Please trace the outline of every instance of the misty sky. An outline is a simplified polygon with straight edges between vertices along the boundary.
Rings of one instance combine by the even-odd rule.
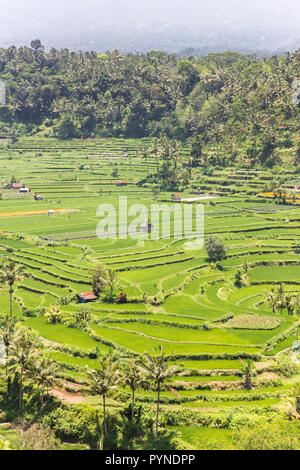
[[[154,35],[160,34],[163,42],[164,35],[177,34],[176,40],[181,40],[185,46],[196,46],[199,38],[234,35],[238,36],[251,34],[251,40],[265,40],[264,35],[277,46],[276,42],[289,45],[289,41],[296,41],[300,39],[300,0],[82,0],[0,0],[0,46],[6,46],[10,43],[23,44],[31,38],[39,37],[48,44],[59,39],[61,47],[70,47],[70,43],[79,35],[88,34],[92,42],[102,36],[116,48],[122,49],[122,39],[129,36],[133,39],[146,36],[150,48],[151,42],[148,36],[153,34],[153,41],[158,40]]]

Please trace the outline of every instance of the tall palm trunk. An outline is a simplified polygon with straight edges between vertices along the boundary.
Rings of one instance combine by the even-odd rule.
[[[8,374],[8,365],[9,349],[10,343],[7,338],[4,342],[5,350],[5,378],[7,385],[7,396],[9,395],[10,391],[10,384],[11,382],[10,377]]]
[[[8,363],[7,365],[8,359],[8,350],[9,346],[6,342],[5,345],[5,378],[7,382],[8,374]]]
[[[7,385],[7,391],[6,393],[8,398],[10,392],[11,386],[11,378],[8,374],[8,366],[7,362],[8,362],[9,349],[9,345],[7,343],[5,346],[5,378]]]
[[[251,374],[249,373],[247,373],[245,382],[245,386],[247,390],[251,390],[252,388],[252,383]]]
[[[19,393],[19,409],[21,415],[23,411],[23,369],[21,369],[20,376]]]
[[[44,402],[44,386],[42,386],[41,395],[41,408],[43,408]]]
[[[133,385],[132,390],[132,424],[134,424],[134,415],[135,399],[135,388]]]
[[[109,434],[107,433],[106,418],[106,395],[104,392],[103,397],[103,426],[105,435]]]
[[[157,394],[157,403],[156,420],[156,429],[155,433],[156,435],[156,439],[158,439],[158,424],[159,414],[160,398],[160,383],[158,383]]]
[[[12,307],[13,293],[13,288],[11,285],[9,290],[10,296],[10,318],[12,318],[12,309],[13,311]]]

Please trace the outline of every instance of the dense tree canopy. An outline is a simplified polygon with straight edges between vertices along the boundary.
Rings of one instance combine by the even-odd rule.
[[[271,166],[277,163],[278,156],[276,150],[278,146],[292,146],[293,135],[297,132],[299,119],[299,107],[292,98],[294,92],[293,84],[300,74],[300,52],[277,57],[260,59],[255,56],[245,56],[237,53],[211,54],[203,58],[190,57],[184,60],[161,51],[152,51],[144,55],[134,54],[124,55],[117,51],[100,54],[93,52],[72,52],[66,49],[60,51],[53,49],[46,53],[40,41],[33,40],[30,47],[0,49],[0,78],[7,84],[8,94],[7,105],[0,107],[0,133],[13,124],[23,132],[39,132],[43,135],[55,135],[63,138],[74,137],[129,136],[133,137],[166,135],[180,140],[201,135],[201,141],[194,141],[193,153],[194,165],[201,156],[203,146],[209,144],[227,151],[234,158],[238,159],[241,147],[245,157],[253,164],[259,163]]]

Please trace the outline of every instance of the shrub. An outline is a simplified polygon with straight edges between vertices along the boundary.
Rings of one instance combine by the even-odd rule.
[[[207,252],[208,256],[210,262],[215,262],[220,261],[225,258],[226,254],[226,251],[224,246],[221,240],[217,238],[212,237],[208,237],[205,241],[205,248]]]
[[[300,450],[300,428],[299,423],[283,421],[271,423],[265,422],[265,423],[261,422],[251,428],[251,426],[241,427],[235,435],[234,438],[236,449],[241,450]]]
[[[46,416],[43,421],[44,424],[50,427],[58,438],[65,441],[74,442],[80,441],[88,444],[94,448],[98,440],[97,425],[98,427],[98,411],[87,406],[78,408],[67,407],[61,406]]]
[[[298,373],[299,371],[299,364],[296,363],[293,359],[293,358],[283,353],[276,357],[275,362],[273,365],[273,369],[281,375],[285,377],[290,377]]]
[[[54,434],[50,429],[44,427],[39,424],[34,424],[26,428],[23,428],[19,433],[18,439],[16,444],[18,449],[23,450],[55,450],[59,448],[59,443]]]

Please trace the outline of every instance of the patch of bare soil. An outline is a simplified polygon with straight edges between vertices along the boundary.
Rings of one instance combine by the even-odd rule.
[[[55,388],[49,392],[51,395],[68,404],[74,404],[83,402],[85,399],[85,397],[77,392],[73,393],[69,392],[62,388]]]
[[[73,382],[70,382],[66,380],[61,380],[60,384],[61,382],[62,387],[68,391],[76,393],[85,389],[86,388],[84,385]]]
[[[256,370],[260,371],[263,370],[269,370],[274,361],[272,360],[268,360],[264,361],[255,363],[255,366]]]
[[[259,376],[261,380],[273,380],[278,379],[278,375],[274,372],[270,371],[265,371],[267,372],[264,372]]]

